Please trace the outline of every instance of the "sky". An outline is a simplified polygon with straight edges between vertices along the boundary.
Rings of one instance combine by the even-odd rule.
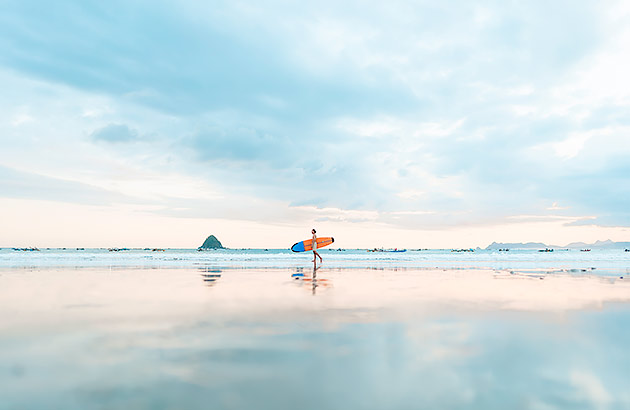
[[[340,1],[299,2],[277,1],[0,1],[0,246],[124,246],[197,247],[212,233],[228,247],[287,247],[308,236],[314,226],[321,236],[334,236],[340,247],[484,247],[493,242],[543,242],[562,245],[570,242],[604,240],[630,241],[630,57],[630,6],[629,2],[563,1],[454,1],[442,4],[430,1]]]

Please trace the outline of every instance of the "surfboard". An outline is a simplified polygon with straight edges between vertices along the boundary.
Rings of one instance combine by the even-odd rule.
[[[291,249],[294,252],[299,252],[312,251],[312,239],[308,239],[297,243],[292,246]],[[334,237],[317,237],[317,249],[330,245],[334,242]]]

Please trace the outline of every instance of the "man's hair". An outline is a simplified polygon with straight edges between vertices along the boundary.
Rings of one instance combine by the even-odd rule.
[[[316,231],[313,227],[312,232],[316,233]]]

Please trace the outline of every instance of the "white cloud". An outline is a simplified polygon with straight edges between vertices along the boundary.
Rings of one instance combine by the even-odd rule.
[[[389,137],[393,136],[405,139],[409,142],[423,138],[436,138],[449,136],[456,132],[465,123],[465,118],[461,118],[453,121],[431,122],[417,122],[390,117],[387,117],[375,120],[366,120],[351,118],[344,118],[336,120],[336,127],[346,132],[357,135],[367,137]]]
[[[595,408],[599,410],[604,410],[609,408],[609,404],[612,402],[612,398],[600,379],[590,372],[574,370],[570,375],[570,380],[576,391],[576,396],[584,399],[590,403]]]
[[[569,159],[573,158],[578,155],[583,148],[585,144],[589,137],[588,135],[574,135],[560,142],[551,144],[552,148],[555,152],[556,155],[564,159]]]
[[[397,193],[398,198],[399,197],[405,199],[417,199],[428,193],[425,191],[418,190],[412,189],[408,189]]]
[[[30,122],[34,120],[34,118],[29,115],[25,113],[21,113],[16,115],[11,123],[14,127],[16,127],[22,125],[22,124]]]
[[[549,207],[545,209],[550,210],[565,210],[571,208],[569,207],[565,207],[559,206],[557,202],[555,202]]]
[[[536,106],[528,105],[512,105],[511,108],[516,115],[519,116],[526,116],[539,113],[538,112],[538,110]]]

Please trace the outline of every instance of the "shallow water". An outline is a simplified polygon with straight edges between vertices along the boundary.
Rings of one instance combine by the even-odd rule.
[[[534,250],[514,250],[506,252],[479,250],[472,252],[453,252],[449,250],[429,250],[392,253],[368,252],[364,250],[349,250],[339,251],[333,248],[325,248],[319,251],[324,258],[326,267],[361,268],[396,268],[400,267],[460,269],[473,268],[506,269],[521,271],[576,271],[589,270],[592,274],[612,276],[630,275],[630,253],[623,250],[595,250],[588,252],[558,250],[554,252],[545,253]],[[43,249],[38,252],[17,252],[6,248],[0,250],[0,267],[54,267],[58,266],[75,267],[196,267],[210,266],[220,268],[246,267],[251,268],[286,268],[307,266],[312,257],[311,253],[297,253],[281,249],[248,249],[244,250],[230,249],[198,252],[192,249],[168,249],[164,252],[136,249],[110,253],[107,249],[87,249],[79,251],[74,249]]]
[[[390,409],[626,409],[630,408],[630,281],[611,274],[596,275],[607,262],[583,273],[584,260],[563,265],[501,269],[465,265],[455,270],[398,262],[359,267],[331,255],[317,271],[301,255],[288,266],[273,267],[236,263],[226,269],[226,258],[185,260],[180,264],[135,264],[142,254],[139,250],[130,263],[111,263],[109,252],[87,264],[45,266],[43,262],[0,268],[0,409],[233,409],[293,409],[297,408]],[[197,258],[214,258],[211,254],[181,251]],[[615,269],[624,269],[624,262],[614,261]],[[158,255],[168,261],[172,254]]]

